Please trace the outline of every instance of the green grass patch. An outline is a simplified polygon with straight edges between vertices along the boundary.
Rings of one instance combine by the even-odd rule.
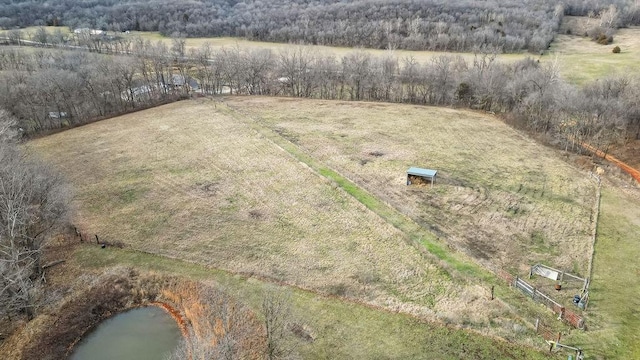
[[[326,167],[317,160],[303,151],[286,137],[276,131],[272,131],[255,121],[252,126],[298,160],[316,171],[321,175],[334,183],[365,206],[380,216],[395,227],[404,232],[412,242],[421,246],[434,256],[443,261],[460,273],[487,281],[495,282],[494,276],[473,263],[459,259],[444,247],[444,243],[439,243],[435,235],[425,231],[411,220],[337,172]],[[238,118],[238,114],[230,113]]]
[[[590,331],[582,334],[578,333],[573,340],[596,358],[607,359],[640,359],[640,298],[637,293],[640,288],[640,264],[637,260],[640,248],[637,236],[640,232],[640,201],[619,190],[604,187],[602,193],[601,211],[598,225],[593,268],[593,277],[590,287],[590,299],[587,322],[591,326]]]

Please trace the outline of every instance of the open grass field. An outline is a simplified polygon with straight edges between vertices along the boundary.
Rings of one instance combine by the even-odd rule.
[[[528,266],[541,262],[579,274],[585,274],[590,254],[589,225],[596,187],[587,174],[559,159],[557,152],[540,146],[493,117],[473,112],[427,107],[366,103],[316,101],[247,97],[237,97],[225,100],[230,106],[245,111],[253,118],[298,146],[304,151],[400,211],[450,244],[490,267],[507,269],[513,272],[528,272]],[[435,188],[431,189],[427,186],[406,186],[406,171],[411,165],[439,170]]]
[[[616,75],[627,76],[631,74],[637,74],[640,70],[640,27],[619,29],[614,36],[614,42],[609,45],[600,45],[586,37],[578,35],[557,35],[550,49],[550,57],[558,59],[562,76],[568,81],[575,84],[582,84],[609,76]],[[618,45],[621,49],[621,53],[615,54],[611,50]]]
[[[76,189],[77,224],[88,233],[99,235],[102,240],[123,242],[133,248],[212,266],[237,273],[252,274],[323,293],[338,295],[424,318],[482,329],[504,336],[513,333],[512,309],[500,301],[489,301],[488,287],[462,278],[454,278],[419,253],[402,232],[371,211],[336,185],[312,170],[256,131],[251,120],[236,117],[237,112],[214,100],[202,99],[176,103],[103,121],[33,141],[29,146],[67,174]]]
[[[337,295],[422,318],[460,325],[532,345],[541,343],[511,306],[524,299],[498,290],[505,300],[489,301],[488,285],[477,281],[485,275],[448,258],[443,248],[429,248],[456,268],[471,269],[475,277],[452,276],[430,257],[424,257],[415,249],[403,227],[368,209],[374,206],[336,180],[339,173],[418,223],[426,231],[442,237],[439,241],[464,251],[483,264],[521,271],[531,265],[527,261],[549,260],[552,265],[584,268],[588,238],[575,229],[588,221],[592,186],[581,173],[558,160],[543,161],[554,154],[517,134],[495,119],[469,112],[409,106],[258,98],[230,98],[224,103],[206,99],[176,103],[91,124],[30,142],[29,147],[65,172],[76,189],[76,222],[86,233],[99,234],[101,240],[120,241],[134,248],[242,274],[250,274],[322,293]],[[407,187],[404,183],[405,168],[425,156],[423,138],[438,139],[439,143],[430,145],[428,160],[442,172],[432,192],[427,187]],[[277,137],[313,158],[306,161],[272,140]],[[508,167],[499,152],[521,157],[516,166]],[[411,130],[395,149],[391,144],[407,125]],[[440,119],[430,127],[416,126],[416,119]],[[313,171],[313,159],[329,166],[329,170]],[[561,244],[571,251],[546,253],[548,249]],[[491,132],[495,145],[477,134]],[[516,210],[506,207],[506,201],[524,208]],[[531,228],[534,235],[513,235]],[[384,125],[392,117],[397,126]],[[566,192],[578,196],[568,200]],[[529,251],[535,258],[522,256]],[[560,224],[559,215],[568,223]]]

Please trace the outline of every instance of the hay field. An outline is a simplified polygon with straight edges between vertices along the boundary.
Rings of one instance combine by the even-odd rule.
[[[29,147],[65,172],[76,188],[75,205],[77,209],[74,221],[85,231],[107,241],[121,241],[134,248],[240,273],[254,274],[323,293],[343,296],[422,317],[482,328],[494,335],[509,336],[513,331],[513,323],[511,310],[499,301],[489,301],[486,287],[460,279],[454,279],[424,258],[407,242],[404,234],[380,218],[342,190],[298,161],[254,130],[249,120],[238,119],[229,108],[212,100],[202,99],[175,103],[91,124],[30,142]]]
[[[544,55],[528,53],[498,54],[496,60],[510,62],[530,58],[538,59],[542,62],[551,62],[558,61],[560,72],[564,79],[573,84],[579,85],[614,74],[622,74],[637,73],[640,69],[640,27],[618,29],[614,37],[614,42],[610,45],[600,45],[574,32],[574,35],[557,34],[549,49]],[[277,53],[301,47],[309,47],[321,54],[330,54],[340,58],[357,50],[352,48],[260,42],[226,37],[219,38],[186,38],[186,48],[199,48],[206,43],[214,49],[237,47],[244,49],[269,49]],[[468,61],[473,61],[474,54],[468,53],[397,50],[360,49],[376,57],[390,55],[400,60],[413,58],[420,63],[427,63],[436,57],[444,55],[459,56]],[[171,39],[154,32],[133,32],[127,36],[136,36],[153,41],[162,41],[171,47]],[[623,50],[618,54],[612,54],[612,48],[617,45]],[[568,22],[573,22],[570,16]]]
[[[586,272],[590,254],[589,225],[596,187],[587,174],[559,159],[559,152],[540,146],[493,117],[478,113],[451,109],[389,104],[237,97],[224,100],[232,107],[248,111],[254,119],[286,138],[317,159],[408,216],[454,247],[468,254],[488,267],[528,273],[528,267],[538,261],[579,274]],[[434,189],[425,186],[406,186],[406,170],[411,166],[437,169],[439,173]]]

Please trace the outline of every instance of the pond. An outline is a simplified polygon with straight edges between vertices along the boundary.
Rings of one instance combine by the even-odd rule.
[[[72,360],[111,360],[115,359],[122,360],[162,360],[176,348],[182,336],[179,327],[173,318],[165,311],[159,307],[151,306],[150,307],[136,308],[114,316],[100,323],[94,330],[78,343],[70,358]]]

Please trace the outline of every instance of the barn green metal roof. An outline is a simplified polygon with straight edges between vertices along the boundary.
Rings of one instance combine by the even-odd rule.
[[[415,167],[412,167],[407,170],[407,174],[410,175],[425,177],[435,177],[437,173],[437,170],[419,168]]]

